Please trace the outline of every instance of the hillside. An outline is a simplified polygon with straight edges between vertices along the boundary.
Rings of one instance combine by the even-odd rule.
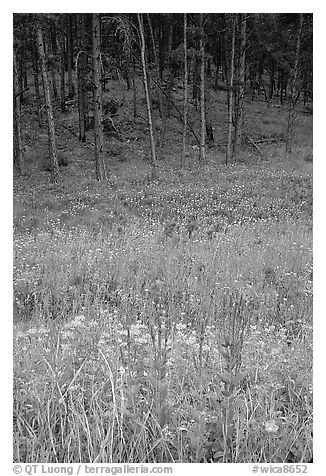
[[[57,185],[52,182],[49,172],[42,170],[46,151],[46,135],[34,126],[29,106],[25,106],[26,121],[24,130],[30,174],[27,178],[16,177],[14,184],[14,213],[15,385],[19,385],[15,406],[17,429],[15,458],[19,461],[76,461],[80,450],[85,460],[93,460],[98,454],[106,434],[106,426],[112,418],[112,461],[149,461],[179,461],[220,460],[226,447],[219,429],[226,403],[235,410],[237,446],[227,443],[233,461],[277,461],[308,461],[311,457],[312,269],[312,165],[307,158],[311,151],[311,116],[300,116],[300,142],[291,156],[286,157],[282,144],[261,145],[264,155],[245,147],[240,162],[225,168],[223,149],[211,148],[206,165],[199,164],[195,144],[189,146],[187,164],[183,170],[179,166],[178,134],[171,125],[155,176],[146,156],[149,145],[143,121],[128,126],[128,100],[119,124],[125,141],[107,140],[109,180],[101,183],[95,182],[92,147],[82,144],[61,125],[71,126],[76,111],[73,107],[66,116],[57,115],[58,142],[68,162]],[[253,138],[259,123],[260,133],[271,136],[279,130],[286,112],[278,107],[248,102],[248,134]],[[241,327],[230,337],[242,349],[231,362],[218,350],[235,325]],[[229,366],[235,381],[231,404],[223,393],[223,379],[218,373]],[[58,456],[55,442],[46,444],[51,430],[53,439],[64,440],[70,449]],[[41,422],[45,415],[44,399],[49,402],[49,423],[42,429]],[[73,412],[63,427],[55,431],[58,419],[67,418],[68,407]],[[101,416],[101,424],[91,435],[86,428]],[[268,423],[276,422],[278,439],[268,433]],[[120,431],[123,435],[124,446],[114,442]],[[216,104],[223,104],[223,95],[216,94]],[[34,386],[25,392],[30,381]]]
[[[183,78],[176,73],[171,91],[170,108],[165,125],[159,110],[159,91],[151,84],[151,100],[158,158],[157,167],[152,164],[146,103],[140,65],[136,65],[135,90],[113,74],[106,78],[102,109],[111,110],[104,124],[104,155],[108,180],[96,181],[94,131],[90,126],[84,143],[78,139],[78,100],[66,98],[64,113],[59,100],[52,97],[56,145],[60,172],[58,181],[53,181],[45,110],[41,124],[34,93],[34,76],[28,72],[19,110],[26,175],[14,167],[13,196],[14,254],[13,281],[14,371],[14,430],[13,461],[20,463],[311,463],[313,458],[312,431],[313,277],[312,254],[312,107],[309,100],[299,101],[294,108],[294,137],[291,153],[285,153],[289,106],[288,98],[281,101],[277,90],[267,102],[263,93],[253,95],[248,83],[245,90],[242,142],[237,156],[226,165],[225,158],[228,135],[227,81],[216,83],[207,73],[205,107],[215,138],[205,143],[206,161],[200,160],[200,101],[189,99],[186,163],[182,165]],[[62,18],[56,13],[43,23],[57,27],[58,37],[68,41],[72,30],[59,28]],[[266,18],[248,18],[249,27],[264,32]],[[163,38],[159,16],[152,15],[154,33]],[[208,27],[215,28],[229,19],[208,17]],[[284,29],[295,52],[296,38],[288,24]],[[197,30],[189,25],[189,39],[195,44]],[[60,71],[52,69],[54,79],[59,85]],[[155,75],[153,59],[148,71]],[[75,69],[70,80],[77,84]]]

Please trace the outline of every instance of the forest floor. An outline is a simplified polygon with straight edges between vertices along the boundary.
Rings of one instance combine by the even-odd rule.
[[[54,184],[44,166],[47,150],[46,128],[38,128],[30,101],[23,106],[24,140],[29,176],[14,176],[14,456],[15,462],[309,462],[312,457],[312,116],[299,112],[294,152],[286,156],[282,139],[286,121],[286,108],[256,100],[246,102],[246,134],[254,140],[267,137],[278,142],[258,144],[263,154],[246,144],[234,164],[224,165],[226,131],[217,125],[225,123],[225,92],[218,92],[211,101],[216,145],[208,151],[206,164],[199,164],[197,142],[190,135],[186,167],[180,168],[181,144],[180,121],[175,115],[170,120],[156,173],[149,164],[146,120],[132,118],[132,100],[128,96],[115,121],[124,136],[122,142],[112,137],[106,141],[108,181],[96,182],[92,146],[81,144],[71,132],[77,132],[75,107],[64,115],[56,111],[58,146],[69,164],[61,169],[61,182]],[[199,111],[190,115],[194,129]],[[145,118],[144,103],[139,112]]]

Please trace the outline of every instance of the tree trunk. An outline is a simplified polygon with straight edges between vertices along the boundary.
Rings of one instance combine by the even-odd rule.
[[[133,97],[133,116],[136,120],[137,116],[137,96],[136,77],[135,64],[135,60],[136,59],[132,58],[132,79]]]
[[[13,72],[14,76],[13,91],[13,106],[14,139],[14,163],[16,163],[21,174],[25,174],[26,170],[25,165],[21,135],[21,123],[20,100],[20,95],[21,91],[17,68],[17,63],[15,51],[14,50],[13,57]]]
[[[151,108],[149,93],[148,83],[147,76],[147,72],[145,56],[145,41],[143,25],[143,20],[141,14],[137,13],[138,18],[139,28],[141,39],[141,58],[143,73],[143,77],[144,85],[146,100],[148,117],[148,121],[150,136],[151,155],[153,167],[157,165],[156,153],[154,137],[154,131],[152,119]]]
[[[249,65],[249,80],[251,92],[251,100],[253,101],[255,96],[256,88],[256,67],[253,65]]]
[[[233,105],[233,93],[234,71],[235,44],[235,14],[231,14],[232,16],[232,44],[231,48],[230,69],[229,67],[230,72],[228,90],[229,90],[228,99],[228,133],[226,155],[226,164],[227,166],[232,157],[232,127]]]
[[[270,102],[273,98],[274,88],[274,84],[275,66],[274,61],[272,58],[270,65],[270,75],[269,92],[269,96]]]
[[[165,45],[164,24],[164,16],[162,15],[160,16],[159,33],[159,70],[160,80],[163,81],[164,68],[165,58]]]
[[[208,57],[207,62],[207,77],[211,77],[212,73],[211,61],[211,57]]]
[[[86,69],[86,48],[85,25],[85,19],[84,14],[78,14],[78,21],[80,36],[80,50],[78,54],[77,61],[78,94],[79,127],[79,139],[82,143],[86,141],[86,135],[87,119],[86,115],[87,107],[86,105],[87,99],[85,87],[85,80],[87,72]]]
[[[222,33],[221,42],[221,57],[220,59],[222,68],[222,82],[226,84],[227,88],[227,95],[229,92],[229,87],[228,83],[229,79],[229,68],[227,54],[228,56],[227,39],[228,34],[227,31],[229,30],[229,26],[227,20],[227,14],[224,14],[222,18],[223,18],[223,26],[226,32]]]
[[[20,98],[20,103],[24,103],[24,95],[23,91],[27,88],[27,79],[26,58],[26,48],[24,43],[23,42],[20,49],[20,53],[19,64],[20,64],[19,71],[19,77],[20,93],[21,91]]]
[[[57,182],[60,174],[59,170],[57,152],[55,132],[53,112],[51,99],[50,92],[49,82],[47,73],[46,64],[45,50],[42,30],[40,26],[37,31],[38,50],[41,61],[42,74],[43,78],[44,90],[45,102],[47,114],[48,129],[49,143],[49,148],[50,160],[53,176],[54,181]]]
[[[221,39],[219,38],[216,43],[215,48],[215,54],[214,56],[216,69],[215,74],[215,79],[214,86],[215,90],[218,90],[219,84],[219,72],[221,61],[221,47],[220,42],[221,44]]]
[[[196,107],[197,110],[197,101],[199,100],[200,96],[200,85],[199,87],[200,79],[200,61],[198,57],[196,55],[195,62],[193,73],[193,88],[192,99],[195,101]]]
[[[222,82],[226,84],[227,92],[227,104],[229,101],[229,95],[230,91],[229,82],[230,78],[229,73],[229,67],[227,55],[228,55],[227,40],[227,35],[226,31],[223,35],[222,50],[223,48],[222,63]]]
[[[239,82],[238,91],[237,106],[235,128],[235,136],[234,141],[233,156],[236,157],[239,147],[241,143],[242,134],[243,118],[243,111],[245,91],[245,64],[246,42],[246,14],[239,14],[240,30],[240,48],[239,55],[240,53],[239,68]]]
[[[165,103],[163,108],[162,121],[162,130],[160,138],[160,146],[162,150],[165,141],[165,137],[167,126],[167,120],[170,116],[172,100],[172,94],[174,79],[173,73],[171,65],[172,41],[172,34],[173,30],[172,19],[171,17],[170,24],[169,32],[168,49],[168,64],[167,79],[165,95]],[[163,104],[163,98],[162,101]]]
[[[101,58],[100,43],[101,39],[100,32],[100,14],[92,14],[93,22],[92,28],[93,32],[93,52],[94,74],[94,130],[95,152],[96,177],[99,182],[100,181],[107,178],[106,168],[104,158],[104,143],[102,117],[102,96],[101,73]]]
[[[158,64],[157,53],[156,48],[154,35],[150,17],[150,15],[151,14],[147,13],[147,19],[149,27],[151,40],[152,46],[153,55],[154,63],[157,67]]]
[[[200,124],[201,124],[200,145],[200,161],[203,162],[206,160],[205,148],[206,134],[205,108],[205,56],[204,33],[204,16],[201,12],[199,16],[200,26],[200,59],[201,57],[200,66],[200,115],[201,119]]]
[[[286,75],[284,72],[284,70],[282,70],[281,75],[280,96],[280,104],[283,105],[284,101],[284,100],[286,97],[286,82],[287,80]]]
[[[287,94],[288,82],[289,78],[288,74],[285,75],[283,91],[284,92],[283,96],[283,100],[284,102],[287,98]]]
[[[61,49],[61,68],[60,73],[61,71],[60,78],[60,96],[61,110],[62,112],[66,112],[65,97],[65,27],[64,29],[65,23],[64,17],[63,15],[62,22],[62,28]]]
[[[172,99],[172,95],[174,80],[174,76],[172,68],[172,57],[171,59],[172,51],[173,26],[173,18],[171,15],[170,20],[169,36],[168,43],[168,67],[167,84],[166,91],[165,106],[164,119],[166,122],[166,118],[171,116],[170,115]]]
[[[32,58],[33,68],[34,86],[35,90],[36,106],[37,111],[38,123],[39,127],[42,127],[43,122],[42,113],[42,106],[40,90],[39,79],[39,59],[38,54],[37,45],[34,41],[33,44]]]
[[[188,86],[188,72],[187,49],[187,15],[188,14],[184,13],[184,87],[183,110],[183,146],[182,153],[181,166],[184,166],[186,161],[186,143],[187,121],[187,116]]]
[[[153,31],[150,16],[150,14],[147,14],[147,18],[149,26],[152,45],[153,53],[154,63],[156,74],[156,79],[158,86],[157,88],[156,88],[159,101],[159,108],[161,117],[163,118],[164,112],[163,96],[162,93],[160,81],[160,71],[155,40]]]
[[[58,96],[56,83],[55,70],[54,58],[52,59],[51,60],[50,68],[51,74],[51,79],[53,95],[54,99],[56,100]]]
[[[277,97],[279,97],[282,89],[282,78],[281,80],[282,74],[282,69],[279,67],[277,70],[277,78],[276,89],[276,93]]]
[[[56,82],[56,58],[57,53],[56,34],[56,29],[55,22],[52,26],[51,24],[50,33],[52,56],[50,60],[50,57],[48,62],[50,67],[51,74],[51,78],[53,95],[54,99],[57,99],[58,97],[57,87]]]
[[[303,26],[303,14],[299,13],[299,26],[297,36],[296,48],[295,61],[292,76],[291,86],[290,93],[288,115],[287,129],[286,144],[286,153],[292,153],[292,148],[294,136],[295,109],[297,99],[297,85],[298,71],[300,52],[300,48],[301,38]]]
[[[259,78],[259,92],[261,88],[262,89],[264,94],[265,100],[268,104],[268,107],[270,107],[270,102],[269,95],[267,93],[263,77],[261,72],[261,74]]]
[[[73,42],[72,21],[73,17],[72,19],[73,14],[66,14],[67,16],[67,61],[68,83],[68,98],[69,100],[73,99],[75,92],[72,74],[73,66]]]

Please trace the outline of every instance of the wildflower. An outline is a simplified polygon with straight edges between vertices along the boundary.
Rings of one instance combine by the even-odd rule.
[[[85,316],[83,315],[79,315],[75,317],[75,322],[81,322],[85,320]]]
[[[276,433],[278,431],[279,427],[276,423],[275,420],[271,419],[272,420],[268,420],[265,424],[265,430],[269,433]]]
[[[73,332],[69,330],[63,330],[61,334],[63,339],[72,339],[73,337]]]
[[[26,337],[25,336],[25,334],[21,331],[17,331],[15,335],[16,340],[17,339]]]
[[[126,373],[126,369],[122,366],[120,366],[117,370],[120,374],[122,376]]]

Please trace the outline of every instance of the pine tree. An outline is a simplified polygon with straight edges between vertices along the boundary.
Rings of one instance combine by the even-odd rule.
[[[92,14],[93,56],[94,78],[93,80],[94,84],[94,130],[95,152],[96,177],[99,182],[107,178],[106,168],[104,158],[104,143],[102,117],[102,95],[101,72],[101,53],[100,46],[101,42],[100,25],[100,14]]]
[[[151,108],[149,92],[148,83],[146,62],[145,55],[145,42],[143,22],[142,14],[137,14],[138,18],[139,29],[141,38],[141,58],[143,74],[143,78],[145,93],[147,109],[149,130],[150,134],[150,139],[151,153],[152,163],[155,167],[157,165],[156,152],[154,137],[154,130],[153,126]]]
[[[47,116],[48,129],[49,147],[50,162],[54,181],[57,182],[60,175],[58,161],[56,141],[54,120],[52,104],[51,100],[50,89],[47,71],[45,51],[44,41],[43,36],[43,32],[41,26],[38,26],[37,32],[37,36],[38,50],[41,62],[41,67],[43,80],[45,101]]]

